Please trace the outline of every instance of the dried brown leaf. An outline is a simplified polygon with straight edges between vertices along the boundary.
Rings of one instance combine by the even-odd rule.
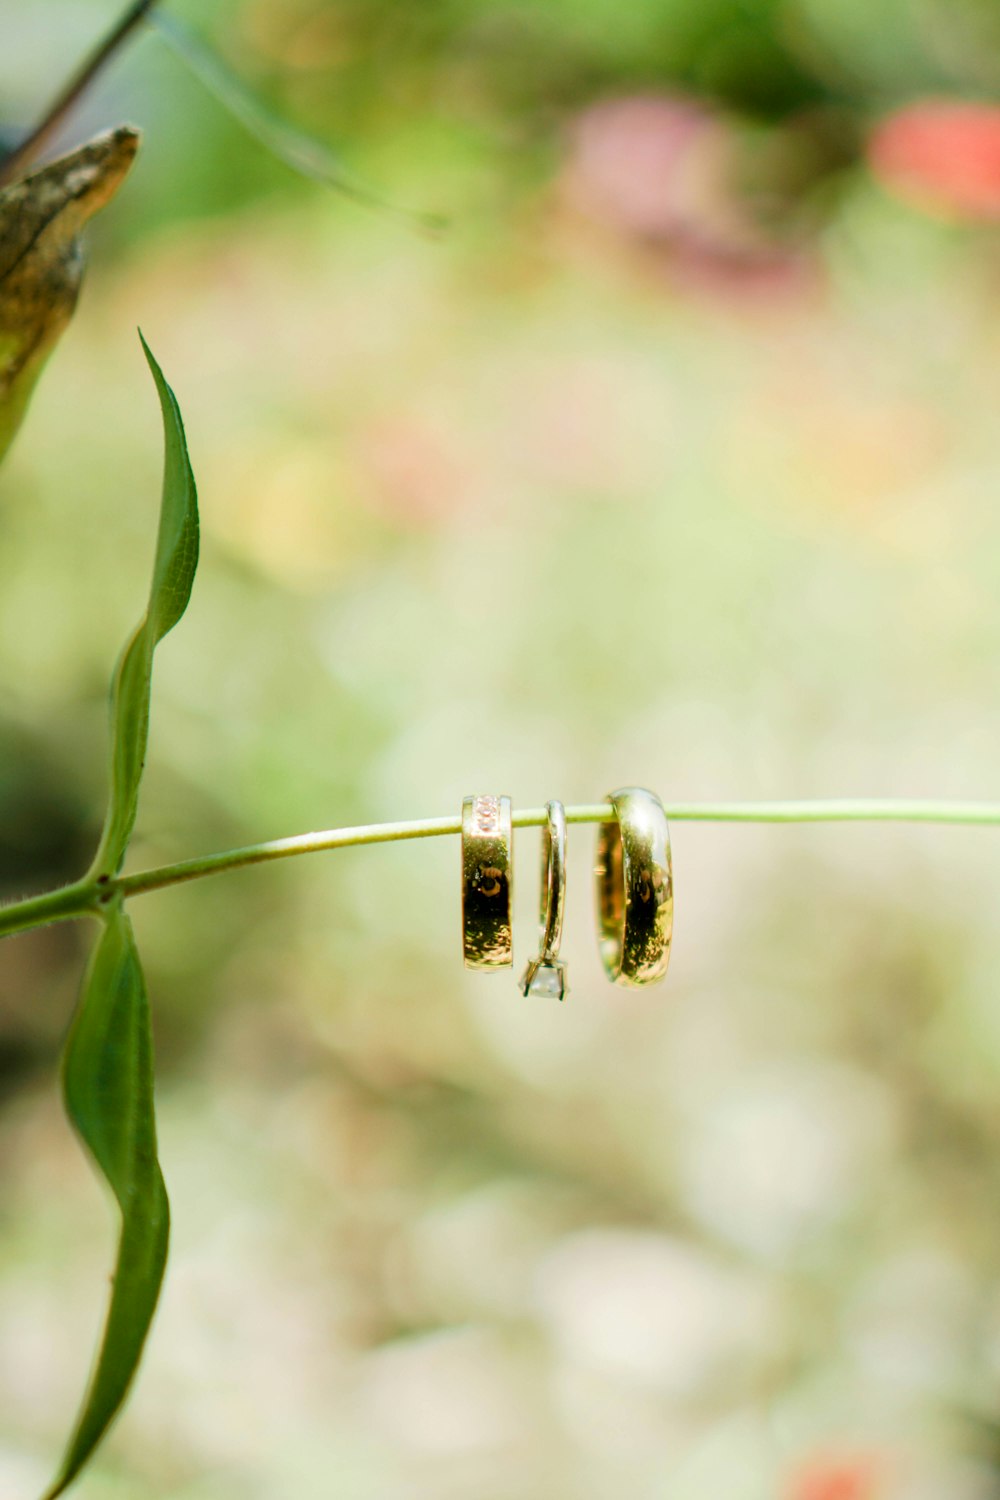
[[[84,255],[79,235],[89,219],[111,199],[128,172],[138,148],[139,134],[125,125],[100,136],[0,192],[0,459],[8,448],[21,421],[42,366],[73,314],[83,274]]]

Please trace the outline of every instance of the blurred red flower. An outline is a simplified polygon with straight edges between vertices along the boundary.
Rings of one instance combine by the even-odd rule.
[[[951,100],[927,100],[904,107],[880,122],[869,139],[868,160],[875,175],[886,188],[924,208],[976,219],[1000,219],[1000,106]]]

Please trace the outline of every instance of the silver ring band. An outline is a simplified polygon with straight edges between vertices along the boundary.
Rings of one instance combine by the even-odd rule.
[[[567,990],[565,965],[558,957],[562,936],[565,902],[566,874],[566,820],[563,805],[558,801],[549,801],[546,806],[546,820],[541,843],[540,949],[538,957],[530,961],[521,977],[520,986],[524,995],[537,994],[562,1000]]]

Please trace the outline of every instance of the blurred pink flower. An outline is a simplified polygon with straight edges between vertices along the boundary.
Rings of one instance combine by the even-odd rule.
[[[942,99],[930,99],[902,108],[882,121],[869,137],[868,158],[872,170],[881,183],[891,191],[930,210],[943,211],[974,219],[1000,218],[1000,106]]]
[[[457,451],[452,435],[413,413],[387,413],[362,434],[355,448],[362,494],[373,507],[394,520],[425,524],[434,524],[462,506],[464,497],[472,488],[472,476],[464,456]]]
[[[723,128],[704,105],[686,100],[651,95],[602,100],[580,114],[571,131],[571,159],[564,184],[575,207],[623,231],[645,237],[662,237],[686,228],[697,216],[709,164],[706,159],[718,145]]]
[[[757,223],[737,189],[738,132],[732,122],[702,102],[678,96],[648,94],[606,99],[584,109],[573,122],[567,136],[567,158],[560,180],[561,200],[573,215],[608,233],[621,243],[644,252],[647,264],[661,270],[669,267],[673,278],[712,292],[799,291],[809,280],[800,256],[789,247],[773,242]]]
[[[876,1500],[877,1465],[870,1456],[830,1457],[814,1459],[796,1473],[787,1492],[788,1500]]]

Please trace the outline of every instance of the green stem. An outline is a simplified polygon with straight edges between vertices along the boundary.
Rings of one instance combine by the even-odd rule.
[[[461,815],[439,818],[341,828],[300,835],[182,861],[101,882],[87,877],[65,888],[0,908],[0,936],[97,911],[113,896],[125,898],[230,870],[298,855],[342,848],[461,833]],[[761,823],[898,822],[945,825],[1000,826],[1000,803],[860,799],[856,800],[736,803],[687,803],[667,805],[664,810],[672,821]],[[608,803],[567,806],[566,817],[569,824],[598,823],[613,816]],[[513,825],[520,828],[544,825],[545,808],[530,808],[513,813]]]
[[[816,800],[715,804],[679,804],[665,809],[669,817],[676,821],[707,821],[773,823],[857,822],[895,822],[983,826],[1000,825],[1000,802],[965,802],[889,799],[852,799],[848,800]]]
[[[0,907],[0,937],[80,916],[99,913],[103,889],[90,880],[83,879],[62,888]]]
[[[98,74],[149,13],[156,0],[135,0],[111,32],[67,84],[49,108],[39,125],[7,156],[0,160],[0,187],[13,181],[24,173],[57,133]]]
[[[667,817],[675,821],[699,821],[777,823],[843,821],[889,821],[981,825],[1000,824],[1000,803],[961,803],[861,800],[840,802],[822,801],[666,805]],[[450,817],[342,828],[301,835],[180,862],[118,878],[115,885],[127,897],[235,868],[302,854],[347,847],[461,833],[461,815]],[[567,823],[599,823],[613,816],[610,805],[601,803],[566,807]],[[512,822],[518,828],[541,826],[547,821],[544,807],[515,811]]]

